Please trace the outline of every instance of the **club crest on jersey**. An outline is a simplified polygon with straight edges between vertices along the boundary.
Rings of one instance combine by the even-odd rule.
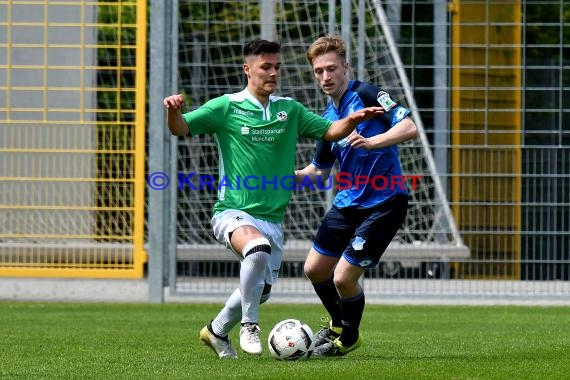
[[[247,135],[251,132],[250,131],[249,127],[244,125],[241,129],[241,134],[243,135]]]
[[[357,236],[353,241],[351,245],[357,251],[362,250],[364,245],[366,242],[366,240],[359,236]]]
[[[278,112],[276,116],[277,116],[278,120],[282,121],[286,121],[288,116],[286,112],[285,111],[282,111]]]

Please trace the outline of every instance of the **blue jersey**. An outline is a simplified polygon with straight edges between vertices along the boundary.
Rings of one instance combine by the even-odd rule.
[[[339,172],[337,176],[337,187],[338,191],[333,204],[339,208],[354,206],[360,208],[368,208],[376,206],[392,198],[398,194],[409,195],[402,174],[397,145],[371,150],[360,148],[356,149],[347,144],[346,138],[336,142],[319,141],[312,162],[317,168],[331,168],[337,159],[339,163]],[[410,114],[409,110],[388,100],[390,107],[386,106],[385,99],[378,98],[382,90],[373,84],[351,80],[337,108],[331,100],[322,115],[329,120],[334,121],[344,118],[355,111],[366,107],[382,105],[389,110],[382,115],[358,124],[356,129],[359,134],[365,137],[371,137],[385,132]]]

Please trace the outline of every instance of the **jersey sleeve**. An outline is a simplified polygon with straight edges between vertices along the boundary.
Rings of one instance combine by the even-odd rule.
[[[384,96],[388,96],[388,99],[393,102],[388,93],[373,84],[355,81],[352,88],[358,93],[365,107],[380,106],[384,106],[378,100],[380,92],[384,92]],[[410,115],[411,112],[406,108],[394,102],[396,106],[393,106],[379,118],[390,128],[401,121],[405,118]]]
[[[326,119],[321,116],[309,111],[307,108],[300,103],[297,103],[299,111],[299,124],[298,135],[304,137],[321,140],[329,128],[332,122]]]
[[[336,158],[332,150],[332,143],[328,141],[320,140],[316,142],[316,148],[315,153],[313,157],[312,162],[317,168],[322,169],[326,169],[331,168],[334,164]]]
[[[197,109],[182,115],[188,127],[189,131],[192,136],[203,134],[214,134],[223,124],[224,116],[226,113],[229,106],[229,98],[226,96],[220,96],[209,101]]]

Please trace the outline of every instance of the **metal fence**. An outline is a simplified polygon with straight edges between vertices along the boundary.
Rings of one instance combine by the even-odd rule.
[[[178,61],[175,86],[188,97],[190,110],[214,96],[242,89],[240,46],[245,40],[261,35],[282,41],[284,69],[280,92],[294,97],[318,113],[326,102],[313,81],[304,53],[309,44],[319,36],[334,30],[350,42],[349,52],[355,77],[388,87],[398,99],[415,111],[425,139],[400,148],[404,167],[426,175],[426,198],[415,202],[424,213],[411,213],[396,242],[404,243],[405,249],[388,251],[379,267],[365,274],[364,285],[373,298],[439,297],[454,299],[469,297],[568,298],[569,288],[570,185],[568,171],[570,127],[567,120],[568,64],[568,9],[563,1],[296,1],[254,2],[180,1],[173,19],[178,42],[172,62]],[[237,263],[211,237],[209,219],[215,192],[180,189],[176,193],[177,245],[170,259],[170,290],[176,295],[224,296],[237,285]],[[284,222],[288,247],[279,285],[275,290],[278,297],[303,297],[313,293],[302,275],[302,258],[333,193],[295,194]],[[175,141],[177,160],[170,173],[192,172],[216,175],[218,158],[209,138]],[[301,141],[298,148],[299,167],[310,160],[313,143]],[[458,241],[449,237],[455,226],[466,250],[447,252]],[[447,206],[451,209],[451,218],[440,211]],[[431,158],[436,173],[429,170]]]
[[[189,111],[213,96],[243,88],[240,48],[245,40],[261,36],[282,41],[284,65],[280,94],[294,97],[318,113],[326,102],[314,82],[303,53],[315,38],[333,30],[347,39],[354,76],[386,87],[400,101],[413,110],[423,138],[399,147],[406,172],[424,176],[405,225],[379,267],[366,273],[363,283],[371,299],[408,299],[415,297],[458,300],[470,297],[568,300],[570,263],[570,174],[569,77],[570,5],[561,0],[383,1],[364,0],[196,1],[151,1],[149,73],[147,67],[147,1],[96,2],[0,0],[0,275],[72,277],[143,277],[146,241],[149,246],[149,281],[156,291],[168,282],[173,295],[223,297],[237,285],[237,262],[212,239],[209,222],[215,192],[189,190],[171,185],[166,192],[148,188],[148,214],[145,219],[145,151],[149,151],[147,177],[160,170],[173,178],[188,171],[216,175],[218,158],[209,138],[169,139],[164,123],[163,97],[178,90],[186,95]],[[276,297],[317,301],[302,273],[302,260],[315,230],[331,200],[332,192],[296,192],[284,222],[288,247]],[[302,140],[298,146],[298,166],[304,165],[311,157],[314,143]],[[145,120],[146,73],[150,76],[148,124]]]

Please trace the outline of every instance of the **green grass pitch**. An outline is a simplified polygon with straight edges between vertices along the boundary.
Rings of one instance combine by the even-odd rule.
[[[0,379],[328,379],[568,379],[570,375],[570,307],[482,306],[401,306],[367,305],[361,328],[364,340],[362,347],[344,357],[320,359],[314,358],[296,362],[281,362],[272,358],[267,349],[257,358],[240,353],[236,328],[231,336],[239,355],[237,360],[220,360],[198,340],[199,329],[217,313],[221,304],[120,304],[0,302]],[[266,340],[268,332],[277,321],[288,318],[297,318],[305,321],[316,331],[325,312],[320,305],[289,305],[269,303],[261,307],[262,338]]]

